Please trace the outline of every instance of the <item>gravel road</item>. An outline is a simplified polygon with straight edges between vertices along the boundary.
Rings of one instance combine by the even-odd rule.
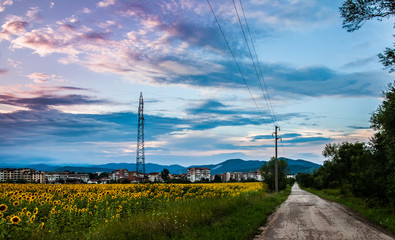
[[[277,211],[269,217],[266,227],[263,228],[262,234],[255,237],[254,240],[287,239],[336,239],[375,240],[390,240],[395,239],[394,237],[383,232],[379,227],[375,226],[355,213],[351,212],[344,207],[336,203],[330,202],[310,193],[300,189],[296,182],[291,193],[287,200],[283,203]]]

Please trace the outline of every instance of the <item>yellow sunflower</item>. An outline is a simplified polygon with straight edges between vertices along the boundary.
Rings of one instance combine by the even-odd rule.
[[[16,200],[13,204],[13,206],[18,206],[19,204],[18,200],[17,202]]]
[[[1,204],[0,207],[0,212],[4,212],[8,209],[7,205],[3,204]]]
[[[35,216],[37,215],[32,215],[32,217],[30,219],[30,223],[33,223],[35,219]]]
[[[19,224],[21,221],[21,219],[17,216],[13,216],[10,220],[12,224]]]

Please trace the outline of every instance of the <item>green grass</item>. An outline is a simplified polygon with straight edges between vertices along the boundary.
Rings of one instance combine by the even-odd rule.
[[[309,188],[304,188],[304,190],[308,191],[323,198],[336,202],[345,206],[351,209],[373,222],[385,228],[394,234],[395,234],[395,209],[379,207],[370,207],[365,199],[356,197],[349,193],[341,193],[340,189],[324,189],[320,190]]]
[[[213,199],[195,200],[171,205],[167,205],[164,209],[152,212],[142,213],[132,218],[126,219],[116,223],[104,224],[88,231],[84,235],[77,237],[83,239],[191,239],[251,239],[258,233],[258,228],[266,223],[267,217],[287,198],[290,193],[290,188],[277,194],[271,193],[259,192],[244,194],[238,197],[233,197],[221,199]]]

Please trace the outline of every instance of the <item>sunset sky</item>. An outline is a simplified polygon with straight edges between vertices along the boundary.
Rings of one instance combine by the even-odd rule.
[[[143,93],[144,98],[146,163],[191,165],[218,163],[231,158],[241,158],[247,160],[267,160],[274,155],[274,125],[280,126],[279,156],[322,163],[324,159],[321,153],[325,144],[346,141],[367,141],[372,134],[369,118],[381,102],[381,93],[394,77],[378,61],[377,54],[393,44],[393,19],[366,22],[360,30],[350,33],[343,29],[339,9],[343,0],[242,0],[209,0],[220,25],[220,29],[206,0],[132,1],[114,0],[94,1],[0,0],[0,166],[22,165],[42,163],[56,165],[77,165],[127,162],[136,163],[137,116],[139,95]],[[237,62],[232,57],[227,41]]]

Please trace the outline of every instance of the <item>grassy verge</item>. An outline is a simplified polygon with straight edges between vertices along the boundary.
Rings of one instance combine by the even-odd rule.
[[[320,190],[309,188],[304,188],[304,190],[308,191],[323,198],[336,202],[345,206],[357,212],[361,215],[375,223],[385,228],[394,234],[395,234],[395,209],[375,207],[369,207],[365,199],[358,198],[349,193],[345,194],[341,193],[340,189],[324,189]]]
[[[236,197],[232,197],[221,199],[216,198],[183,202],[178,204],[168,205],[163,210],[146,213],[141,213],[140,215],[111,224],[106,224],[91,230],[84,235],[79,237],[86,239],[250,239],[256,235],[259,227],[265,224],[267,218],[288,196],[290,192],[290,187],[288,189],[277,194],[261,192],[257,192],[246,194]]]

